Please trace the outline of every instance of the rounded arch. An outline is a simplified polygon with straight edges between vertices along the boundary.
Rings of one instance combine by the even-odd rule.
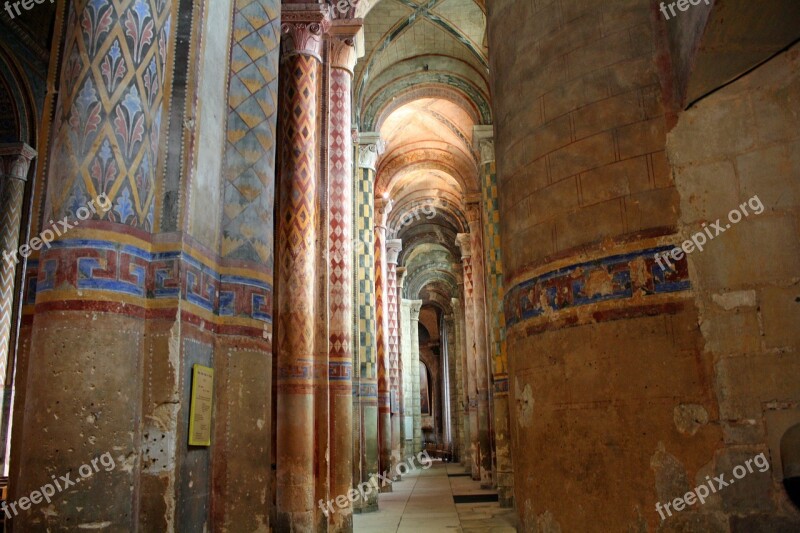
[[[35,147],[38,133],[37,128],[37,110],[34,102],[33,93],[22,68],[18,63],[15,57],[4,44],[0,42],[0,143],[17,142],[24,142]]]

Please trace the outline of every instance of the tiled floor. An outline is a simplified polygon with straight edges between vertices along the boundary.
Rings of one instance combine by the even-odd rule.
[[[358,515],[354,517],[354,533],[425,533],[448,532],[481,533],[509,533],[516,532],[514,511],[510,509],[500,509],[498,502],[454,504],[452,495],[493,494],[493,491],[479,489],[479,483],[467,477],[448,477],[447,473],[460,475],[465,471],[461,465],[436,462],[427,470],[420,469],[405,476],[402,481],[393,484],[393,492],[380,494],[378,512]]]

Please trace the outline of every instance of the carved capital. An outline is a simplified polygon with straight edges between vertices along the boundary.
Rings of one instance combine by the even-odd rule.
[[[482,200],[480,194],[466,196],[464,200],[465,206],[465,213],[467,220],[470,225],[481,221]]]
[[[410,311],[411,321],[419,321],[419,315],[423,302],[420,300],[412,300],[409,307]]]
[[[388,264],[397,264],[399,254],[402,249],[402,239],[392,239],[386,241],[386,255]]]
[[[374,202],[376,218],[376,227],[384,229],[386,228],[388,217],[393,207],[393,201],[389,198],[381,197],[383,196],[375,198],[375,204]]]
[[[456,245],[460,248],[462,255],[462,259],[471,257],[471,252],[470,233],[459,233],[456,237]]]
[[[480,155],[480,160],[482,165],[490,162],[495,161],[495,157],[493,131],[493,126],[489,125],[490,126],[475,126],[473,129],[473,144],[475,149]]]
[[[407,267],[399,267],[396,269],[397,281],[397,285],[398,289],[402,292],[404,285],[407,273]]]
[[[385,149],[385,144],[380,138],[379,133],[369,132],[365,132],[358,135],[358,142],[359,146],[358,157],[358,164],[359,168],[364,168],[376,171],[378,159]]]
[[[300,4],[296,5],[284,4],[282,8],[281,17],[282,21],[281,28],[281,50],[284,58],[296,54],[308,55],[316,58],[321,61],[323,37],[330,27],[330,22],[327,5],[319,5],[315,8]]]
[[[329,31],[331,46],[330,59],[331,67],[347,70],[351,75],[353,74],[358,55],[356,47],[356,38],[363,25],[362,19],[347,19],[345,20],[334,20],[331,24]]]
[[[37,156],[37,152],[31,147],[24,143],[11,143],[0,145],[0,177],[18,179],[26,182],[31,161]]]

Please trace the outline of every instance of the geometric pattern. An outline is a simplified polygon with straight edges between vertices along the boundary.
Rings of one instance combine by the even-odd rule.
[[[622,300],[685,291],[691,288],[686,257],[676,262],[673,267],[663,270],[655,262],[654,254],[670,250],[675,246],[662,246],[639,251],[597,259],[548,272],[520,283],[507,292],[504,303],[506,324],[509,328],[523,321],[543,315],[546,311],[543,306],[553,311],[560,311],[611,300]],[[599,291],[593,281],[598,279],[609,280]]]
[[[505,318],[503,312],[503,272],[502,255],[499,229],[500,225],[496,176],[496,165],[495,160],[482,163],[482,180],[484,237],[486,260],[486,275],[487,285],[486,289],[489,308],[491,333],[490,337],[493,366],[493,380],[495,393],[501,393],[507,391],[507,370]]]
[[[20,227],[25,181],[4,175],[3,165],[0,165],[0,251],[15,257],[19,244]],[[17,270],[15,262],[5,260],[4,256],[0,255],[0,383],[4,383],[6,375],[6,364],[10,355],[11,332],[15,294],[15,278]],[[24,260],[19,256],[20,261]]]
[[[331,86],[330,95],[329,189],[330,193],[328,240],[330,261],[329,298],[330,313],[329,350],[331,390],[338,395],[342,384],[347,395],[352,394],[352,382],[353,350],[352,337],[353,303],[352,298],[353,280],[352,229],[353,193],[352,172],[352,134],[350,130],[351,108],[351,75],[345,69],[331,69],[330,79]]]
[[[281,119],[283,139],[279,185],[278,283],[277,336],[278,374],[277,378],[279,393],[300,394],[312,394],[313,376],[307,368],[312,365],[314,350],[315,267],[316,255],[315,229],[317,221],[318,156],[317,137],[317,99],[320,65],[318,59],[305,55],[295,54],[284,58],[281,67]]]
[[[53,136],[47,212],[53,219],[65,216],[102,192],[113,201],[113,209],[95,216],[149,231],[154,228],[155,176],[162,116],[162,102],[167,50],[170,40],[171,2],[164,0],[77,0],[70,2],[58,101],[53,123]]]
[[[375,267],[373,251],[375,247],[374,238],[374,171],[367,168],[359,168],[356,174],[358,178],[354,184],[354,233],[356,237],[356,244],[354,252],[354,298],[357,330],[354,336],[354,363],[358,369],[358,375],[363,383],[370,383],[369,387],[364,386],[353,392],[361,397],[365,394],[377,398],[376,338]]]
[[[234,0],[233,40],[231,48],[226,148],[223,172],[223,228],[222,257],[227,258],[254,261],[264,264],[269,272],[273,272],[273,220],[278,79],[280,34],[280,3],[276,0]]]
[[[386,297],[384,293],[385,287],[383,280],[386,274],[384,270],[386,264],[385,260],[386,228],[377,226],[374,231],[375,237],[374,251],[375,279],[376,341],[376,346],[379,413],[390,413],[389,364],[388,343],[388,314],[384,304]]]
[[[399,361],[400,355],[399,314],[396,265],[396,262],[387,262],[387,291],[386,298],[387,302],[388,324],[388,344],[389,378],[390,390],[399,400],[400,390]]]

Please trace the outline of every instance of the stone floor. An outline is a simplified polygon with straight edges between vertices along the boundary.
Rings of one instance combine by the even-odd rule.
[[[493,491],[480,489],[479,482],[473,481],[468,476],[448,477],[448,474],[463,474],[464,468],[457,464],[447,464],[437,461],[427,470],[420,469],[405,476],[402,481],[393,484],[393,493],[382,493],[379,499],[380,511],[355,516],[353,533],[424,533],[447,532],[480,533],[507,533],[516,532],[515,515],[512,509],[500,509],[498,502],[454,504],[453,495],[495,494]]]

